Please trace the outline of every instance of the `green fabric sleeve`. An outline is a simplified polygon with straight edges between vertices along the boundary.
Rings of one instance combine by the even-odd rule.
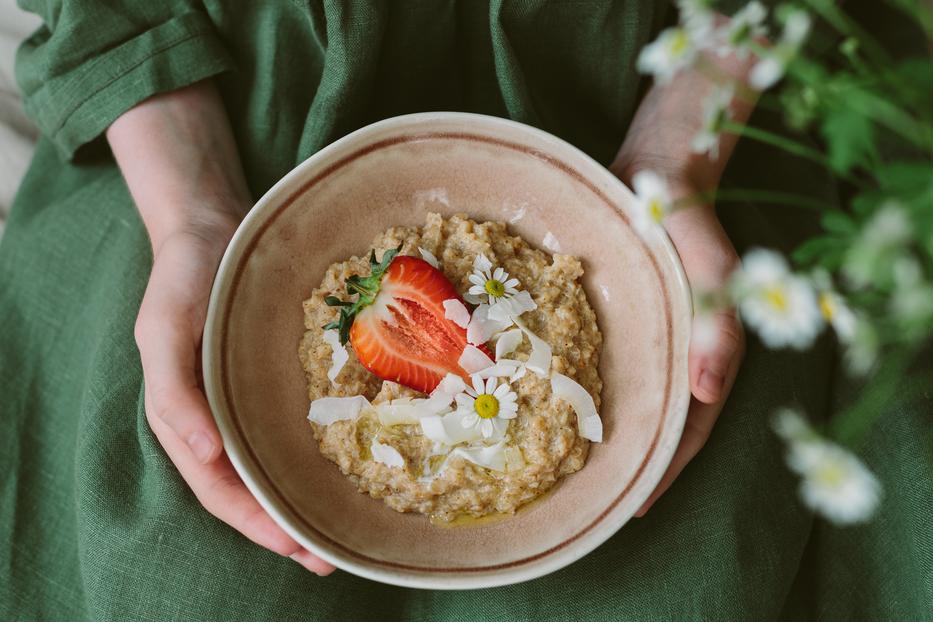
[[[233,68],[233,62],[205,13],[192,6],[157,2],[146,8],[94,1],[77,3],[29,3],[37,6],[25,6],[44,17],[46,25],[26,41],[18,52],[17,75],[24,93],[26,110],[64,159],[71,159],[79,147],[101,135],[112,122],[124,112],[154,94],[179,88]]]

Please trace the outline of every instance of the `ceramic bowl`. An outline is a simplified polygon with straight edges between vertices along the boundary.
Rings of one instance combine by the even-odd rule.
[[[257,500],[288,533],[309,550],[345,571],[386,583],[420,588],[457,589],[497,586],[535,578],[570,564],[604,542],[626,523],[659,481],[680,438],[689,401],[687,358],[691,311],[688,287],[676,252],[661,229],[641,235],[632,226],[633,195],[616,177],[572,145],[542,131],[503,119],[463,113],[426,113],[393,118],[370,125],[339,140],[304,161],[266,193],[241,224],[223,258],[211,294],[203,351],[204,386],[232,463]],[[585,468],[561,481],[552,493],[503,520],[458,527],[437,527],[422,515],[398,513],[359,491],[336,467],[321,456],[306,418],[309,400],[297,350],[304,331],[302,305],[331,263],[368,252],[371,239],[391,225],[422,225],[428,212],[467,213],[472,219],[506,221],[510,229],[541,249],[580,256],[585,268],[584,286],[605,338],[600,362],[604,443],[593,444]]]

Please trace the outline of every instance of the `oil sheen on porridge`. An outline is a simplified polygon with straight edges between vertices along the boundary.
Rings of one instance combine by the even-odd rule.
[[[356,418],[335,421],[327,425],[310,422],[322,455],[334,462],[360,490],[398,511],[423,513],[438,521],[510,513],[549,490],[562,477],[582,469],[591,443],[578,431],[578,417],[570,403],[554,394],[549,376],[529,372],[509,383],[517,398],[517,410],[502,439],[508,452],[508,469],[486,469],[427,438],[418,424],[384,425],[372,410],[363,410]],[[476,258],[481,254],[520,282],[537,306],[520,317],[527,330],[551,345],[550,372],[570,377],[586,390],[598,410],[602,383],[597,371],[602,337],[581,283],[583,267],[579,258],[536,250],[519,237],[510,234],[504,222],[475,222],[460,214],[447,219],[429,213],[424,227],[392,227],[371,242],[377,256],[400,246],[400,255],[419,256],[426,251],[435,257],[439,268],[460,293],[469,291]],[[425,398],[424,394],[378,377],[363,367],[348,343],[349,357],[332,383],[327,374],[332,365],[332,346],[325,341],[322,327],[337,318],[339,309],[325,303],[326,296],[345,297],[347,277],[368,274],[371,265],[366,254],[330,265],[320,285],[303,304],[306,331],[299,346],[299,358],[307,377],[309,398],[364,396],[374,406],[403,398]],[[374,438],[377,444],[392,447],[404,460],[404,465],[389,465],[373,457]],[[509,358],[526,362],[533,346],[524,338]]]

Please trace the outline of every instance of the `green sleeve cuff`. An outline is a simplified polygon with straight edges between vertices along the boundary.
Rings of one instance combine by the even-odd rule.
[[[79,147],[101,135],[117,117],[140,102],[158,93],[177,89],[234,68],[232,59],[219,40],[210,21],[202,13],[188,13],[168,20],[46,82],[26,99],[26,110],[37,122],[43,133],[53,141],[62,157],[70,160]]]

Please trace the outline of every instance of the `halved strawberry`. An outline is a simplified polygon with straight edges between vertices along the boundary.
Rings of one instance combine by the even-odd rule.
[[[347,279],[347,293],[360,295],[355,302],[346,302],[333,297],[326,298],[327,305],[342,307],[340,319],[324,327],[339,329],[341,342],[349,340],[356,355],[364,367],[382,379],[392,381],[425,393],[430,393],[449,372],[469,380],[469,375],[458,363],[467,343],[466,330],[445,317],[443,301],[453,299],[462,300],[453,285],[440,271],[421,259],[408,256],[398,256],[401,247],[384,252],[381,262],[376,262],[374,251],[370,258],[372,274],[366,277],[353,276]],[[484,352],[491,357],[491,353],[483,347]]]

